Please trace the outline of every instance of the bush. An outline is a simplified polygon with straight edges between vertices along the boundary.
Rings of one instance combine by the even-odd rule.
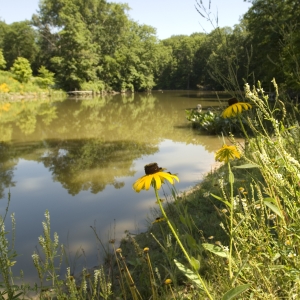
[[[29,62],[26,58],[20,57],[18,57],[15,61],[13,65],[10,70],[13,74],[15,79],[22,83],[27,83],[32,76],[32,70]]]

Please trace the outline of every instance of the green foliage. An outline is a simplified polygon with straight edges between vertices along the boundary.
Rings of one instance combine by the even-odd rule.
[[[98,80],[94,81],[84,82],[80,85],[80,89],[84,91],[88,91],[101,92],[105,91],[105,86],[104,82],[100,81],[101,80]]]
[[[222,118],[220,109],[213,109],[211,108],[204,112],[200,112],[194,109],[190,110],[186,110],[186,117],[188,121],[190,121],[193,127],[198,129],[202,132],[208,134],[222,134],[226,135],[230,132],[235,135],[240,136],[242,132],[240,125],[237,118]],[[242,121],[245,127],[249,131],[246,120],[244,118]]]
[[[3,52],[1,48],[0,50],[0,69],[4,69],[6,66],[6,61],[3,55]]]
[[[53,85],[54,85],[55,82],[54,77],[54,73],[53,73],[48,70],[43,66],[41,66],[38,71],[38,76],[34,78],[37,85],[43,89],[46,89]]]
[[[32,75],[32,70],[29,62],[26,58],[20,57],[18,57],[15,61],[13,65],[10,70],[14,77],[15,78],[20,82],[22,83],[26,83],[31,79]]]
[[[39,50],[36,42],[37,38],[36,32],[32,27],[30,21],[23,21],[21,22],[15,22],[11,24],[6,26],[3,38],[3,45],[2,43],[3,54],[6,60],[8,69],[12,67],[13,64],[18,57],[22,57],[27,59],[30,63],[34,65]]]

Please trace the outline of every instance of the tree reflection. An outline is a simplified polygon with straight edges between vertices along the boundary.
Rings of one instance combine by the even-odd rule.
[[[63,186],[70,194],[75,195],[84,190],[89,190],[93,193],[97,193],[103,190],[107,185],[111,185],[118,189],[124,187],[124,182],[119,178],[133,176],[135,172],[131,168],[133,160],[137,159],[143,155],[147,155],[152,154],[158,150],[157,146],[148,144],[125,141],[106,142],[99,140],[84,140],[80,141],[76,140],[68,141],[56,145],[54,142],[49,143],[48,154],[40,158],[44,164],[52,173],[53,179],[60,182]]]
[[[1,199],[5,197],[4,190],[7,188],[15,186],[15,182],[13,182],[13,171],[15,166],[17,162],[13,159],[13,149],[8,144],[0,142],[0,199]]]

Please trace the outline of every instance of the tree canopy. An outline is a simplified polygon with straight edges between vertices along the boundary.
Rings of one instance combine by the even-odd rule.
[[[261,80],[265,87],[269,87],[274,76],[282,89],[300,90],[299,52],[300,34],[298,18],[300,11],[298,0],[257,0],[249,1],[252,5],[237,25],[233,28],[227,27],[221,28],[217,26],[209,33],[195,33],[189,36],[183,35],[175,35],[163,40],[158,40],[155,28],[132,20],[128,15],[129,8],[127,4],[121,4],[99,0],[44,0],[39,2],[39,11],[33,16],[31,21],[16,22],[9,25],[0,20],[0,48],[3,54],[1,66],[8,71],[19,57],[27,59],[34,75],[37,76],[42,67],[55,77],[56,86],[66,90],[85,89],[97,91],[148,91],[152,89],[194,89],[229,90],[241,88],[246,81]],[[202,18],[200,9],[199,18]]]

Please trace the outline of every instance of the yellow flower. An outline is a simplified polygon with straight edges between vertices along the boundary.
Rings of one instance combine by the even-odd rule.
[[[155,185],[156,189],[160,189],[162,183],[164,183],[164,180],[168,180],[171,184],[175,184],[174,183],[175,178],[178,182],[179,181],[178,177],[175,175],[168,172],[163,172],[164,169],[158,167],[157,163],[150,163],[144,167],[146,175],[140,178],[133,184],[133,188],[136,192],[140,192],[141,189],[149,190],[149,189],[151,185]]]
[[[228,100],[228,102],[229,106],[223,111],[222,116],[223,118],[227,118],[234,117],[239,114],[242,113],[243,110],[247,110],[252,108],[252,106],[248,103],[242,102],[238,102],[236,98],[232,98]]]
[[[236,147],[237,146],[231,145],[233,146],[229,146],[225,144],[224,143],[223,147],[216,152],[215,157],[216,161],[218,161],[223,162],[221,161],[227,162],[236,158],[238,158],[238,160],[241,156]]]
[[[172,280],[170,279],[166,279],[164,283],[166,285],[168,285],[172,283]]]
[[[165,219],[161,217],[159,217],[155,219],[156,220],[152,222],[152,224],[156,223],[163,222]]]

